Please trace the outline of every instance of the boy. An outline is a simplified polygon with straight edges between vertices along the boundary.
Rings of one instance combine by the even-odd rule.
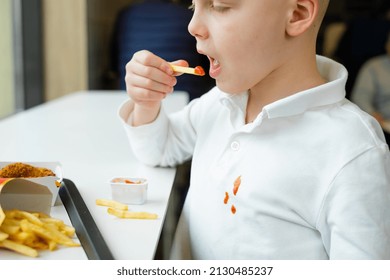
[[[172,70],[167,62],[147,51],[137,52],[127,66],[127,91],[131,99],[120,107],[119,115],[124,122],[133,150],[139,159],[150,165],[172,166],[192,157],[191,183],[176,234],[172,258],[213,259],[390,259],[390,157],[379,124],[344,98],[347,73],[344,67],[328,59],[315,56],[316,37],[329,0],[217,0],[213,1],[195,0],[193,4],[194,14],[188,30],[197,40],[197,50],[210,59],[210,76],[216,80],[217,87],[191,103],[181,111],[168,117],[160,101],[172,91],[176,81]],[[175,64],[186,65],[184,60]]]

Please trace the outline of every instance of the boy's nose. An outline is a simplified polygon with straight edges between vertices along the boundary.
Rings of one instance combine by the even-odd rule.
[[[206,27],[204,23],[201,18],[196,11],[195,11],[191,20],[188,26],[188,29],[189,33],[197,39],[204,39],[208,37],[208,32]]]

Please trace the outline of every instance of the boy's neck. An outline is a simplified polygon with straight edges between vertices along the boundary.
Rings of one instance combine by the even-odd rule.
[[[249,95],[247,105],[245,122],[248,123],[253,122],[260,112],[262,111],[263,107],[276,101],[292,95],[294,94],[320,85],[326,83],[326,80],[319,74],[314,56],[314,60],[304,65],[301,63],[289,63],[279,69],[270,75],[260,83],[249,89]],[[299,65],[302,67],[297,67]]]

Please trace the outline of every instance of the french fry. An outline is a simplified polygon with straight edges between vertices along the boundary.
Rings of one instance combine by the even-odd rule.
[[[50,251],[54,251],[57,247],[57,243],[54,241],[50,240],[48,243],[48,246]]]
[[[53,237],[52,241],[54,241],[59,244],[65,245],[69,247],[76,247],[80,246],[80,245],[72,240],[69,236],[64,233],[58,228],[54,227],[56,226],[52,224],[44,224],[43,228],[50,232],[52,237]]]
[[[33,239],[35,240],[31,240],[23,244],[30,247],[31,248],[38,250],[48,250],[49,248],[48,244],[44,241],[40,239]]]
[[[2,225],[18,226],[20,226],[20,220],[10,219],[11,218],[6,218],[3,223]]]
[[[5,213],[4,213],[2,208],[1,207],[0,205],[0,226],[2,224],[5,218]]]
[[[2,247],[19,253],[28,256],[33,257],[37,257],[38,255],[38,251],[28,246],[9,240],[2,240],[4,241],[0,241],[0,247]]]
[[[20,230],[20,226],[10,225],[4,224],[0,226],[0,230],[10,235],[14,235],[15,234]]]
[[[0,248],[5,248],[24,255],[32,257],[38,257],[38,250],[56,250],[61,245],[70,247],[81,246],[72,240],[76,230],[72,227],[67,225],[62,221],[51,217],[43,213],[34,213],[18,210],[9,210],[4,212],[5,216],[0,227]]]
[[[113,200],[103,199],[96,199],[96,205],[100,206],[104,206],[120,210],[128,210],[128,206],[127,205]]]
[[[24,220],[21,224],[21,228],[25,231],[29,232],[30,231],[34,232],[36,235],[48,241],[54,241],[62,245],[70,246],[71,247],[78,246],[80,245],[74,242],[74,241],[64,234],[60,232],[51,226],[44,223],[43,228]]]
[[[6,211],[6,216],[8,216],[8,215],[14,218],[21,219],[26,219],[32,223],[37,224],[35,225],[42,226],[43,224],[43,222],[35,215],[31,213],[25,211],[15,210],[9,210],[11,211]]]
[[[107,211],[110,214],[115,216],[119,218],[126,219],[157,219],[159,215],[155,214],[146,212],[133,212],[122,210],[120,210],[112,208],[108,208]]]
[[[7,233],[0,231],[0,241],[2,241],[8,238],[9,236]]]
[[[204,69],[200,66],[196,66],[195,68],[187,67],[180,66],[171,64],[171,66],[175,72],[182,73],[190,74],[200,76],[204,76],[205,74],[205,73]]]
[[[38,238],[37,237],[34,233],[30,232],[25,232],[21,231],[17,233],[10,236],[10,239],[16,242],[26,244],[34,242],[32,241]]]
[[[39,219],[46,224],[54,224],[59,228],[64,226],[64,222],[61,220],[49,217],[43,217]]]
[[[75,228],[70,226],[64,225],[65,226],[61,227],[60,232],[61,232],[68,236],[69,237],[70,237],[74,236],[75,232]]]

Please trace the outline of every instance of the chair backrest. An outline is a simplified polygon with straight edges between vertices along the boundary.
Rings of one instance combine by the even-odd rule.
[[[192,12],[183,6],[165,1],[153,0],[155,1],[145,1],[139,4],[131,5],[119,13],[114,33],[114,51],[118,73],[120,78],[120,88],[125,90],[125,66],[135,52],[143,49],[147,49],[168,61],[173,61],[179,59],[184,59],[194,66],[201,65],[207,69],[207,60],[204,56],[197,53],[196,48],[196,41],[189,33],[187,29],[188,24],[192,16]],[[209,90],[215,84],[210,78],[204,77],[198,77],[190,75],[183,75],[178,78],[178,83],[174,89],[186,91],[190,94],[190,99],[197,97]]]

